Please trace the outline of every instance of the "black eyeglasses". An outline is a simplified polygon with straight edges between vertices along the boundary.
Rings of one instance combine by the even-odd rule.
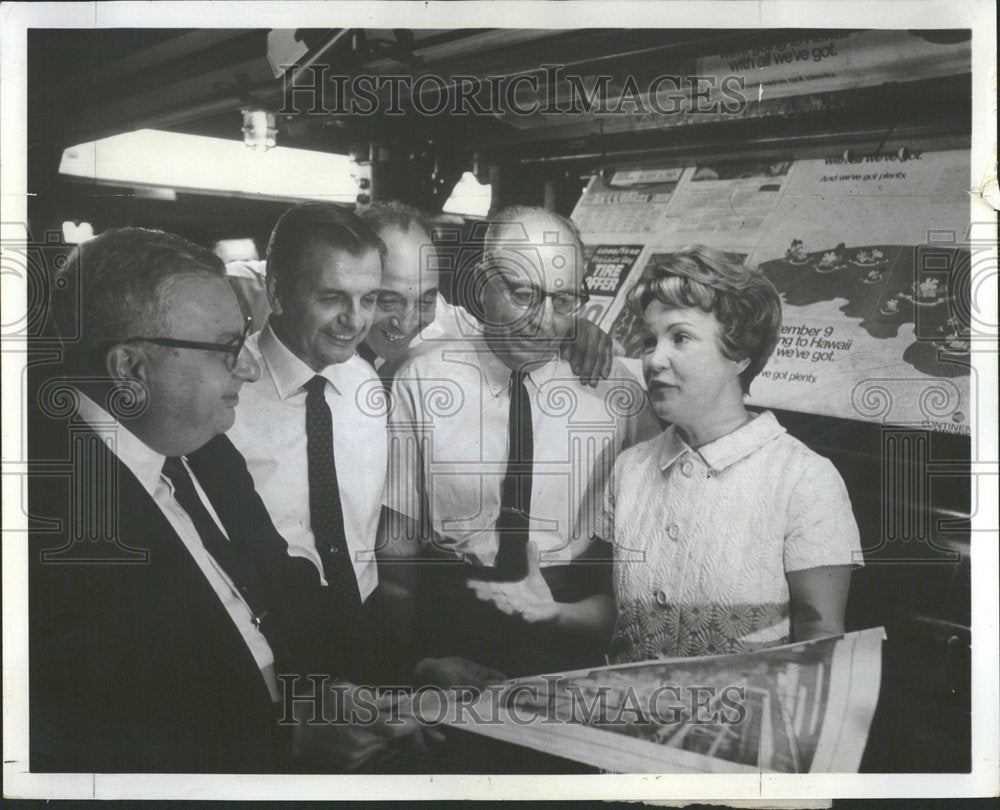
[[[572,291],[568,290],[552,292],[547,292],[534,286],[518,284],[511,281],[505,273],[495,271],[492,277],[500,281],[503,291],[510,302],[520,309],[528,311],[533,311],[542,306],[544,299],[548,297],[552,300],[553,310],[557,315],[570,315],[579,311],[589,300],[589,295],[584,291]]]
[[[226,344],[185,340],[172,338],[160,337],[153,338],[147,337],[131,337],[119,342],[145,342],[165,347],[222,352],[228,355],[225,360],[226,365],[229,371],[233,371],[236,367],[252,327],[252,317],[247,315],[243,331],[240,337]]]

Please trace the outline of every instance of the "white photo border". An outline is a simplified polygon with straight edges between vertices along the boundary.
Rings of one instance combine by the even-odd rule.
[[[993,483],[978,488],[991,499],[978,502],[972,530],[972,768],[971,774],[800,774],[625,776],[347,776],[116,774],[43,774],[27,772],[27,533],[18,487],[3,487],[3,597],[4,795],[23,798],[399,799],[487,798],[491,799],[724,800],[827,799],[842,797],[953,797],[997,795],[1000,769],[997,661],[1000,657],[998,617],[997,407],[997,347],[971,354],[981,385],[970,422],[981,427],[973,439],[973,486],[978,476]],[[383,28],[509,27],[566,29],[591,27],[690,28],[972,28],[973,104],[970,190],[996,183],[996,37],[994,0],[928,1],[747,0],[655,3],[559,2],[453,2],[254,3],[222,1],[214,2],[5,3],[0,11],[2,98],[2,193],[0,223],[26,223],[27,143],[26,35],[28,28],[159,27],[248,27],[279,28],[351,26]],[[25,431],[25,406],[6,393],[19,390],[24,357],[5,349],[2,368],[4,474],[18,474],[19,446]],[[24,315],[26,280],[3,272],[2,324],[12,324]],[[970,191],[971,220],[995,240],[996,212]],[[996,283],[978,300],[980,321],[997,324]],[[996,246],[994,242],[992,273],[996,273]]]

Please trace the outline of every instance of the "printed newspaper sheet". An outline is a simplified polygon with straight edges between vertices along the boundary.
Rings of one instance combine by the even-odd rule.
[[[662,659],[506,681],[500,691],[489,690],[463,712],[456,705],[448,713],[449,721],[471,731],[619,773],[747,773],[752,772],[809,773],[858,772],[879,693],[883,628],[878,628],[738,655]]]

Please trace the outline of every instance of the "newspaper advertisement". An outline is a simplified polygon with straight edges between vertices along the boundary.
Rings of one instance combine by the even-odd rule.
[[[473,708],[476,717],[487,717],[489,722],[466,722],[471,715],[454,709],[447,714],[467,730],[579,761],[611,772],[632,773],[846,773],[858,770],[879,695],[883,628],[874,628],[841,636],[736,655],[665,659],[508,681],[500,694],[488,690]]]
[[[607,308],[623,288],[644,248],[641,244],[623,245],[605,245],[587,246],[587,270],[584,280],[585,288],[590,299],[580,315],[594,322],[599,322]]]
[[[760,405],[896,424],[916,424],[938,431],[968,434],[970,322],[968,307],[971,248],[957,245],[968,229],[968,204],[961,190],[969,154],[963,150],[929,152],[903,147],[891,152],[861,156],[831,155],[822,160],[797,161],[787,192],[775,209],[752,258],[783,294],[783,333],[771,361],[752,390],[752,401]]]
[[[742,247],[746,252],[758,241],[769,215],[776,207],[784,192],[792,161],[741,160],[699,163],[688,175],[688,181],[678,192],[674,210],[676,214],[658,236],[658,244],[686,244],[694,242],[731,251]]]
[[[742,75],[747,86],[759,87],[762,96],[777,97],[876,85],[886,81],[889,74],[904,75],[913,80],[960,72],[962,62],[969,58],[968,42],[954,42],[919,31],[868,32],[864,31],[842,32],[832,31],[794,41],[763,43],[752,48],[699,59],[699,71],[709,75]]]
[[[683,172],[681,168],[655,170],[613,172],[606,178],[600,173],[594,174],[573,213],[572,218],[581,232],[598,234],[641,233],[651,234],[659,231],[670,208],[671,199]]]
[[[915,424],[931,430],[968,435],[970,352],[969,280],[976,247],[959,244],[969,227],[967,198],[961,191],[968,160],[967,150],[924,151],[913,144],[869,154],[831,153],[821,159],[788,161],[741,160],[699,164],[686,169],[657,231],[647,236],[649,248],[643,267],[689,244],[701,244],[730,252],[760,267],[778,289],[783,301],[783,329],[776,351],[751,390],[750,404],[891,424]],[[601,323],[631,358],[639,357],[641,325],[619,295],[606,309]],[[636,269],[629,280],[634,283],[643,270]]]
[[[962,73],[970,55],[969,43],[961,38],[926,30],[870,31],[814,31],[793,40],[781,37],[758,40],[745,47],[691,59],[680,56],[668,63],[674,75],[655,81],[639,72],[629,79],[617,81],[600,73],[585,73],[569,87],[561,87],[559,66],[549,65],[539,70],[535,88],[517,87],[517,102],[522,111],[539,108],[525,114],[500,113],[501,120],[515,127],[531,129],[589,119],[598,133],[635,131],[664,127],[659,111],[670,110],[667,127],[681,127],[695,123],[783,115],[809,105],[822,105],[817,94],[873,87],[905,76],[908,82]],[[750,96],[745,106],[732,103],[739,92]],[[689,82],[680,78],[692,73]]]

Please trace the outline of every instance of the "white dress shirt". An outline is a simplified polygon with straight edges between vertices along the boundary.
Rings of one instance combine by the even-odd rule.
[[[482,325],[474,316],[461,306],[448,303],[442,295],[438,292],[435,313],[435,319],[413,338],[409,345],[410,350],[424,350],[436,343],[467,339],[478,339],[482,334]]]
[[[276,677],[273,653],[265,637],[253,622],[254,614],[237,590],[233,582],[205,548],[191,519],[175,499],[173,483],[162,473],[166,457],[151,449],[92,400],[79,391],[79,404],[78,413],[98,434],[104,436],[113,435],[114,443],[111,449],[122,463],[126,466],[152,498],[177,534],[220,600],[248,647],[261,672],[273,701],[280,699]],[[228,536],[215,511],[186,462],[182,460],[194,484],[197,494],[222,533],[228,540]]]
[[[501,485],[507,471],[511,370],[480,341],[442,344],[413,358],[398,371],[393,384],[394,403],[389,422],[389,469],[385,505],[419,523],[428,518],[441,550],[480,565],[493,565],[499,544],[495,526],[501,507]],[[594,388],[582,384],[566,360],[555,358],[530,372],[525,383],[532,403],[533,453],[530,536],[540,549],[542,566],[568,563],[588,549],[602,508],[604,485],[619,451],[660,431],[643,392],[633,376],[616,362],[610,377]]]
[[[254,483],[276,527],[287,542],[290,555],[309,558],[323,577],[322,565],[310,522],[309,489],[306,425],[306,393],[303,386],[317,374],[282,343],[267,324],[261,332],[249,338],[247,345],[261,364],[261,380],[242,388],[234,426],[227,434],[245,458]],[[386,397],[380,380],[369,364],[356,355],[344,363],[329,366],[319,373],[329,381],[324,393],[332,414],[334,455],[347,544],[363,601],[379,583],[374,552],[386,469]]]

